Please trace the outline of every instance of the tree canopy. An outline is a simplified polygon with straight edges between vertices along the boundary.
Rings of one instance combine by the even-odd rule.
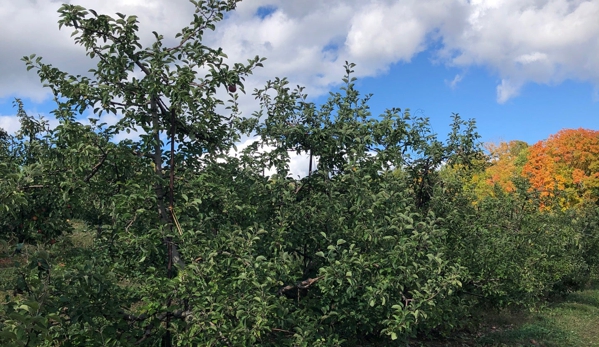
[[[243,80],[265,61],[258,56],[243,63],[230,63],[224,51],[203,45],[203,32],[213,30],[238,1],[198,0],[191,24],[179,32],[176,45],[168,48],[158,32],[152,45],[141,46],[136,17],[117,13],[115,18],[68,3],[59,9],[59,27],[72,28],[75,43],[82,45],[96,64],[88,76],[70,75],[32,55],[22,60],[55,95],[57,127],[49,130],[43,120],[28,116],[19,100],[16,104],[22,128],[15,136],[0,131],[0,227],[7,232],[2,234],[2,276],[4,304],[0,310],[0,343],[4,346],[343,346],[373,342],[400,346],[410,337],[449,334],[468,325],[477,309],[529,307],[550,296],[583,287],[597,263],[598,244],[597,206],[544,210],[538,208],[545,196],[532,193],[546,182],[537,178],[545,150],[556,158],[571,153],[550,170],[572,186],[592,187],[597,177],[596,158],[586,152],[596,147],[592,131],[581,135],[559,134],[538,147],[517,142],[496,147],[489,158],[482,148],[474,121],[452,115],[450,132],[444,140],[432,131],[428,119],[394,107],[374,117],[367,106],[371,95],[362,96],[355,86],[354,64],[346,62],[341,89],[320,106],[310,102],[302,87],[291,89],[286,78],[277,78],[252,92],[261,108],[250,117],[241,117],[236,93],[245,92]],[[306,153],[310,158],[306,178],[290,177],[290,152]],[[466,184],[477,174],[493,185],[493,194],[479,195]],[[233,150],[242,136],[252,136],[256,141],[238,153]],[[114,140],[117,134],[139,132],[139,139]],[[120,118],[113,126],[105,124],[102,117],[109,112]],[[78,115],[92,112],[91,125],[83,124]],[[230,97],[226,102],[217,97],[219,89]],[[521,170],[523,180],[511,180]]]

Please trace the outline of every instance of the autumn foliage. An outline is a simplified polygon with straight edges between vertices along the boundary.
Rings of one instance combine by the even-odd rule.
[[[597,201],[599,194],[599,131],[579,128],[581,129],[564,129],[544,140],[540,141],[529,147],[525,142],[519,141],[502,142],[498,144],[490,144],[486,145],[490,160],[490,164],[485,170],[472,177],[472,182],[479,197],[492,195],[493,190],[496,185],[506,192],[515,192],[515,181],[519,178],[526,179],[530,185],[529,192],[535,192],[540,195],[543,208],[550,201],[556,199],[562,208],[575,207],[586,201]]]
[[[493,195],[493,189],[495,185],[499,186],[503,191],[510,192],[515,191],[514,178],[520,176],[522,171],[522,166],[526,160],[528,152],[528,143],[516,140],[508,142],[501,142],[498,144],[488,143],[485,146],[489,154],[490,164],[484,171],[474,174],[472,178],[477,194],[479,197]]]
[[[586,200],[596,200],[598,196],[599,180],[599,131],[581,129],[564,129],[555,134],[550,136],[547,140],[538,142],[531,147],[527,162],[523,168],[523,173],[529,180],[533,188],[540,192],[542,197],[553,197],[555,190],[563,193],[559,203],[565,208],[575,206]]]

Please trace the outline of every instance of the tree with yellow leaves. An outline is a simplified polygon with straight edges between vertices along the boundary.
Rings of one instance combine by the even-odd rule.
[[[489,166],[484,170],[473,175],[471,181],[471,187],[479,198],[487,196],[494,196],[493,191],[496,184],[503,190],[507,192],[515,192],[514,178],[519,177],[521,174],[523,165],[525,164],[528,152],[528,143],[521,141],[515,140],[508,142],[501,141],[499,144],[489,143],[485,145],[489,156]]]

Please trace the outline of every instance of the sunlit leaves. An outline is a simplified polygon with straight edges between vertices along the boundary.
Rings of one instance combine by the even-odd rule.
[[[541,193],[545,197],[554,197],[556,191],[565,193],[560,198],[560,205],[565,208],[578,205],[585,200],[596,201],[599,197],[599,138],[599,131],[584,129],[564,129],[548,138],[547,140],[538,142],[531,147],[527,162],[523,169],[523,175],[529,179],[533,188]]]

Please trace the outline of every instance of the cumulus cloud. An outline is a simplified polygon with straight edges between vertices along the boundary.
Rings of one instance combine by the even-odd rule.
[[[444,48],[438,52],[448,64],[456,66],[478,65],[487,67],[501,77],[501,83],[497,88],[497,101],[502,103],[517,95],[525,83],[557,84],[567,79],[585,80],[599,86],[599,61],[595,58],[599,52],[599,5],[599,1],[537,0],[472,0],[467,6],[469,11],[462,31],[451,33],[441,32]]]
[[[227,16],[214,33],[206,32],[205,43],[223,48],[233,62],[243,61],[256,55],[268,57],[264,69],[258,69],[245,85],[248,92],[277,76],[288,76],[292,86],[303,85],[310,96],[323,95],[341,81],[344,60],[357,63],[356,76],[361,77],[378,75],[386,72],[393,63],[408,62],[416,55],[426,50],[431,51],[437,62],[456,67],[482,66],[498,78],[497,101],[502,103],[518,95],[526,83],[557,84],[567,79],[586,81],[599,87],[599,0],[412,0],[343,0],[332,2],[313,0],[296,1],[274,0],[241,1],[237,10]],[[0,57],[0,98],[11,96],[28,97],[37,102],[49,98],[48,90],[42,89],[35,73],[27,73],[20,57],[34,53],[44,56],[45,61],[74,73],[85,73],[93,64],[84,54],[82,48],[73,45],[69,29],[57,30],[59,2],[6,0],[0,8],[0,22],[4,24],[0,36],[3,53]],[[78,0],[77,4],[108,14],[119,12],[139,15],[142,43],[152,42],[152,29],[165,35],[165,44],[174,44],[176,31],[190,22],[193,7],[185,0]],[[250,94],[239,99],[247,115],[258,107]],[[454,88],[463,76],[457,77],[447,85]]]

